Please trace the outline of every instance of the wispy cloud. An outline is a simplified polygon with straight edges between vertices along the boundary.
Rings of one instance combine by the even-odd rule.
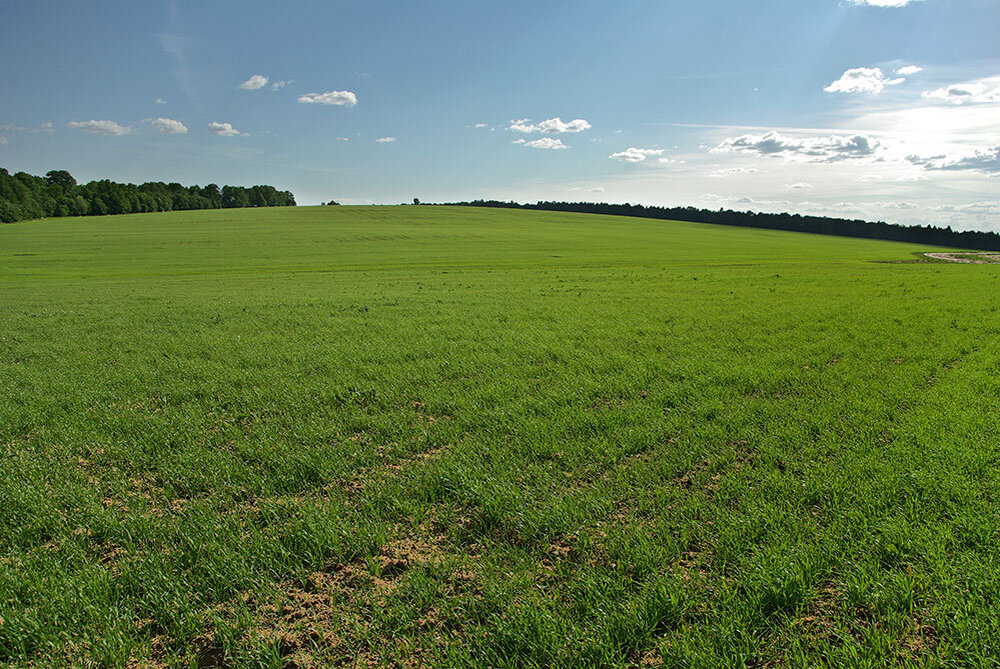
[[[166,100],[162,98],[156,98],[155,103],[155,104],[160,105],[166,104]]]
[[[565,123],[559,117],[548,119],[536,124],[532,123],[529,119],[512,120],[507,129],[511,131],[525,133],[561,134],[562,133],[578,133],[589,129],[592,127],[590,123],[583,119],[574,119]]]
[[[375,141],[379,143],[392,143],[397,141],[397,137],[386,136],[388,137],[384,137],[378,138]]]
[[[307,103],[342,106],[353,107],[357,104],[357,97],[353,92],[347,91],[342,91],[332,90],[324,93],[311,93],[298,97],[297,101],[301,103]]]
[[[194,44],[193,40],[185,36],[182,25],[180,12],[175,1],[169,4],[169,23],[167,29],[155,36],[166,53],[170,56],[173,61],[172,73],[179,87],[196,105],[200,107],[196,84],[197,70],[189,64],[188,54]]]
[[[888,8],[903,7],[919,0],[849,0],[851,4],[872,6],[877,7],[890,7]]]
[[[276,81],[271,84],[271,90],[276,91],[294,82],[291,80],[279,80],[281,81]]]
[[[886,87],[900,84],[906,81],[904,77],[889,79],[880,68],[870,68],[860,67],[846,70],[840,78],[823,89],[828,92],[852,93],[857,92],[876,94],[880,93]]]
[[[553,150],[562,150],[570,148],[557,138],[545,137],[530,141],[522,139],[515,140],[513,143],[536,149]]]
[[[119,136],[133,134],[134,130],[128,126],[122,126],[111,120],[91,120],[82,122],[72,121],[67,123],[66,126],[72,129],[77,129],[90,134],[96,134],[108,136]]]
[[[623,151],[614,153],[608,155],[609,159],[632,163],[644,162],[648,157],[661,155],[664,151],[663,149],[647,149],[631,147]]]
[[[0,136],[0,145],[5,145],[7,144],[7,140],[6,137],[2,136]]]
[[[734,167],[720,169],[707,173],[706,176],[717,178],[722,178],[736,176],[744,176],[754,174],[759,171],[755,168],[750,168]]]
[[[798,183],[786,184],[783,187],[789,190],[803,190],[812,189],[813,185],[809,183],[803,182],[796,182]]]
[[[925,68],[913,65],[901,67],[895,70],[895,74],[903,76],[911,76],[920,72]]]
[[[980,216],[996,216],[1000,215],[1000,201],[982,201],[960,205],[942,205],[935,208],[936,211],[951,213],[957,213],[970,214]]]
[[[42,132],[49,133],[54,132],[54,127],[52,123],[47,122],[35,127],[20,126],[13,124],[6,124],[0,125],[0,131],[17,132],[23,132],[33,134],[37,134]]]
[[[208,129],[210,133],[225,137],[240,136],[248,136],[247,133],[242,133],[236,129],[228,122],[210,122],[208,125]]]
[[[157,130],[161,134],[186,134],[189,130],[184,124],[179,121],[162,117],[149,121],[153,128]]]

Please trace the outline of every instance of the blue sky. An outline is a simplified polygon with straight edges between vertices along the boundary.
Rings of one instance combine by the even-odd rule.
[[[0,81],[0,167],[37,174],[66,168],[80,181],[103,178],[135,182],[151,180],[248,185],[266,183],[294,191],[301,205],[334,199],[346,203],[444,201],[474,198],[584,200],[798,212],[975,229],[1000,229],[1000,0],[879,0],[523,1],[206,2],[12,1],[3,4],[0,34],[5,63]]]

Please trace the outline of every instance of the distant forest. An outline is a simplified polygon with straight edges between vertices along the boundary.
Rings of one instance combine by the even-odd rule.
[[[119,214],[184,210],[253,207],[296,206],[294,195],[288,191],[279,191],[272,186],[260,185],[250,187],[207,185],[186,187],[178,183],[148,182],[140,185],[115,183],[109,180],[92,181],[80,186],[68,171],[60,170],[49,171],[43,178],[20,172],[10,175],[6,169],[0,168],[0,222],[4,223],[49,217]]]
[[[478,200],[470,202],[446,203],[450,206],[469,206],[559,211],[676,220],[703,223],[801,232],[839,236],[907,242],[919,244],[991,251],[1000,250],[1000,235],[992,232],[954,231],[951,227],[913,226],[783,213],[779,214],[700,209],[692,207],[677,207],[671,208],[624,204],[553,202],[540,201],[534,204],[523,204],[490,200]]]

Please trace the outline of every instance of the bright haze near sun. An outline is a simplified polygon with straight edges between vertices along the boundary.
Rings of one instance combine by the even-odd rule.
[[[0,27],[6,67],[0,81],[0,167],[37,174],[63,168],[82,181],[272,184],[293,191],[302,205],[335,199],[347,204],[478,199],[602,201],[802,213],[1000,231],[1000,3],[995,0],[771,0],[505,2],[142,2],[7,2]]]

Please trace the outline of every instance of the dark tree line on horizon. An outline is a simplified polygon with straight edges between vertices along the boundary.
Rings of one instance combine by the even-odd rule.
[[[118,183],[108,180],[92,181],[80,186],[68,171],[52,169],[43,178],[20,172],[11,175],[6,169],[0,168],[0,223],[54,217],[120,214],[186,210],[256,207],[296,206],[295,198],[290,191],[280,191],[270,185],[259,185],[251,187],[207,185],[186,187],[178,183],[149,182],[139,185]]]
[[[540,201],[534,204],[485,200],[477,200],[469,202],[445,203],[449,206],[467,206],[559,211],[674,220],[744,227],[802,232],[818,234],[906,242],[919,244],[991,251],[1000,250],[1000,235],[994,232],[956,231],[950,227],[914,226],[784,213],[759,213],[750,211],[712,210],[689,207],[660,207],[639,205],[577,202],[556,202]]]

